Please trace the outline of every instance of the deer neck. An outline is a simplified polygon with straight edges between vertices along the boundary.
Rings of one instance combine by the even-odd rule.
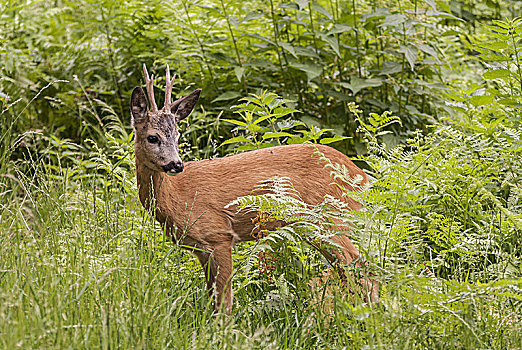
[[[167,235],[172,236],[176,234],[175,232],[184,232],[182,221],[177,220],[176,210],[177,206],[173,204],[179,201],[178,191],[179,183],[170,176],[162,172],[152,170],[143,165],[136,159],[136,168],[138,193],[140,201],[146,210],[153,209],[155,217],[162,225],[166,223]]]
[[[170,181],[167,180],[167,175],[157,171],[152,170],[149,168],[143,165],[136,158],[136,169],[138,192],[140,201],[145,209],[149,210],[153,203],[152,199],[154,198],[158,199],[160,191],[162,186],[167,186],[167,182],[171,186]],[[158,207],[158,202],[156,202],[154,206]]]

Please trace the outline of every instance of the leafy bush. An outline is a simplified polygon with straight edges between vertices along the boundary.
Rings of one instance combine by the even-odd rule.
[[[457,86],[469,78],[468,73],[451,77],[451,70],[460,67],[459,61],[467,59],[462,53],[462,45],[470,39],[463,36],[472,31],[477,15],[501,18],[521,9],[518,1],[451,1],[449,5],[442,1],[318,1],[280,2],[252,1],[241,3],[220,1],[172,2],[132,0],[125,2],[81,0],[73,2],[50,2],[30,1],[22,4],[7,2],[0,14],[0,59],[5,63],[0,72],[0,98],[8,105],[20,98],[24,103],[14,105],[15,113],[20,115],[12,130],[23,132],[28,128],[47,130],[78,142],[88,138],[103,142],[104,104],[108,105],[127,126],[128,103],[131,89],[142,82],[139,68],[144,62],[161,77],[167,62],[178,75],[176,86],[180,97],[194,85],[203,88],[202,104],[209,113],[205,124],[211,124],[226,104],[259,89],[273,91],[287,99],[296,100],[296,108],[304,112],[298,116],[309,125],[311,119],[322,129],[333,129],[335,134],[351,136],[343,144],[344,150],[352,154],[364,152],[356,122],[346,107],[346,102],[357,102],[365,112],[365,118],[372,112],[392,111],[401,117],[405,128],[394,130],[401,140],[408,137],[408,131],[421,127],[449,110],[440,95],[446,85]],[[56,82],[27,108],[23,108],[36,92],[51,82]],[[202,150],[208,145],[201,137],[196,145]],[[460,21],[456,16],[467,17],[469,22]],[[229,136],[222,128],[221,135],[228,140]],[[160,77],[157,88],[164,88]]]
[[[221,145],[244,143],[233,150],[240,151],[250,150],[285,144],[291,144],[309,142],[319,142],[322,144],[327,144],[340,141],[346,138],[337,136],[331,137],[322,137],[325,133],[333,131],[330,129],[321,129],[313,125],[308,127],[305,123],[286,117],[300,111],[285,106],[294,102],[286,100],[275,94],[264,91],[259,95],[252,94],[248,97],[241,99],[244,103],[238,105],[232,106],[233,111],[240,116],[242,120],[228,119],[221,119],[236,126],[231,132],[243,134],[224,141]]]

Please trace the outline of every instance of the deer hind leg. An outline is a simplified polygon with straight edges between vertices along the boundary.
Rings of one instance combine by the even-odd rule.
[[[338,262],[342,262],[344,266],[339,265],[338,263],[334,265],[336,269],[342,278],[346,278],[345,273],[345,269],[346,265],[351,264],[355,259],[355,272],[357,275],[357,283],[363,292],[364,298],[367,302],[375,303],[379,303],[379,285],[376,281],[368,277],[368,273],[365,268],[366,263],[361,260],[359,251],[354,245],[346,233],[338,233],[330,239],[339,246],[333,250],[335,257]]]
[[[230,314],[232,309],[232,290],[231,286],[232,268],[232,242],[224,242],[212,248],[210,253],[202,252],[196,252],[195,254],[200,262],[204,271],[207,288],[210,297],[213,297],[215,301],[214,311],[220,311],[222,307],[227,314]]]

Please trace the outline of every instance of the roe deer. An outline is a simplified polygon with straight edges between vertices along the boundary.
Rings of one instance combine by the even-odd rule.
[[[238,197],[250,194],[258,183],[276,176],[289,178],[295,188],[306,203],[313,205],[321,203],[327,193],[347,203],[351,209],[358,209],[362,206],[350,197],[343,197],[340,189],[334,182],[329,171],[314,153],[317,149],[333,162],[346,166],[351,176],[362,175],[363,183],[367,183],[367,175],[338,150],[322,145],[297,144],[260,149],[227,157],[183,163],[178,152],[179,133],[176,124],[190,114],[200,96],[200,88],[172,103],[171,96],[174,77],[171,81],[168,65],[166,74],[165,106],[159,111],[154,98],[153,85],[153,74],[150,78],[144,64],[143,68],[150,107],[142,87],[134,87],[131,98],[131,113],[134,132],[137,179],[139,198],[146,210],[154,204],[156,218],[165,228],[171,237],[190,247],[202,265],[209,294],[215,298],[215,309],[219,310],[223,305],[226,313],[231,313],[232,299],[231,281],[232,271],[232,246],[236,243],[253,239],[255,213],[236,212],[236,208],[226,206]],[[359,252],[346,235],[335,235],[332,239],[340,248],[335,258],[347,265],[359,256]],[[378,285],[374,280],[362,279],[363,288],[370,296],[370,301],[378,301]],[[334,258],[325,251],[321,251],[330,262]]]

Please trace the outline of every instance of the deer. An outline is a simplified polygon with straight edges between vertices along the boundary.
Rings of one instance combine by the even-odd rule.
[[[174,101],[171,100],[174,76],[170,79],[170,68],[166,67],[165,99],[163,108],[159,109],[155,101],[153,83],[154,75],[149,76],[145,63],[143,69],[148,100],[142,87],[138,86],[133,89],[130,103],[132,128],[134,133],[134,143],[137,183],[139,200],[147,211],[153,209],[157,220],[174,242],[180,242],[194,254],[201,264],[209,296],[213,298],[215,311],[230,314],[232,310],[232,285],[231,281],[233,269],[232,252],[233,245],[253,239],[255,213],[240,211],[228,205],[239,197],[251,194],[258,183],[274,177],[288,177],[301,197],[307,204],[316,205],[322,202],[327,194],[346,202],[351,210],[361,209],[361,204],[348,196],[343,196],[339,185],[317,155],[317,149],[332,162],[343,165],[348,169],[350,176],[361,176],[363,184],[368,182],[368,176],[345,155],[336,149],[320,144],[298,144],[269,147],[219,158],[182,162],[179,152],[180,133],[177,126],[180,121],[188,117],[194,108],[201,94],[201,89],[197,89],[189,94]],[[320,251],[330,261],[335,260],[346,266],[355,260],[357,266],[361,264],[359,251],[346,234],[333,235],[332,240],[338,247],[332,255],[324,250]],[[364,277],[361,282],[371,302],[378,302],[378,282]]]

